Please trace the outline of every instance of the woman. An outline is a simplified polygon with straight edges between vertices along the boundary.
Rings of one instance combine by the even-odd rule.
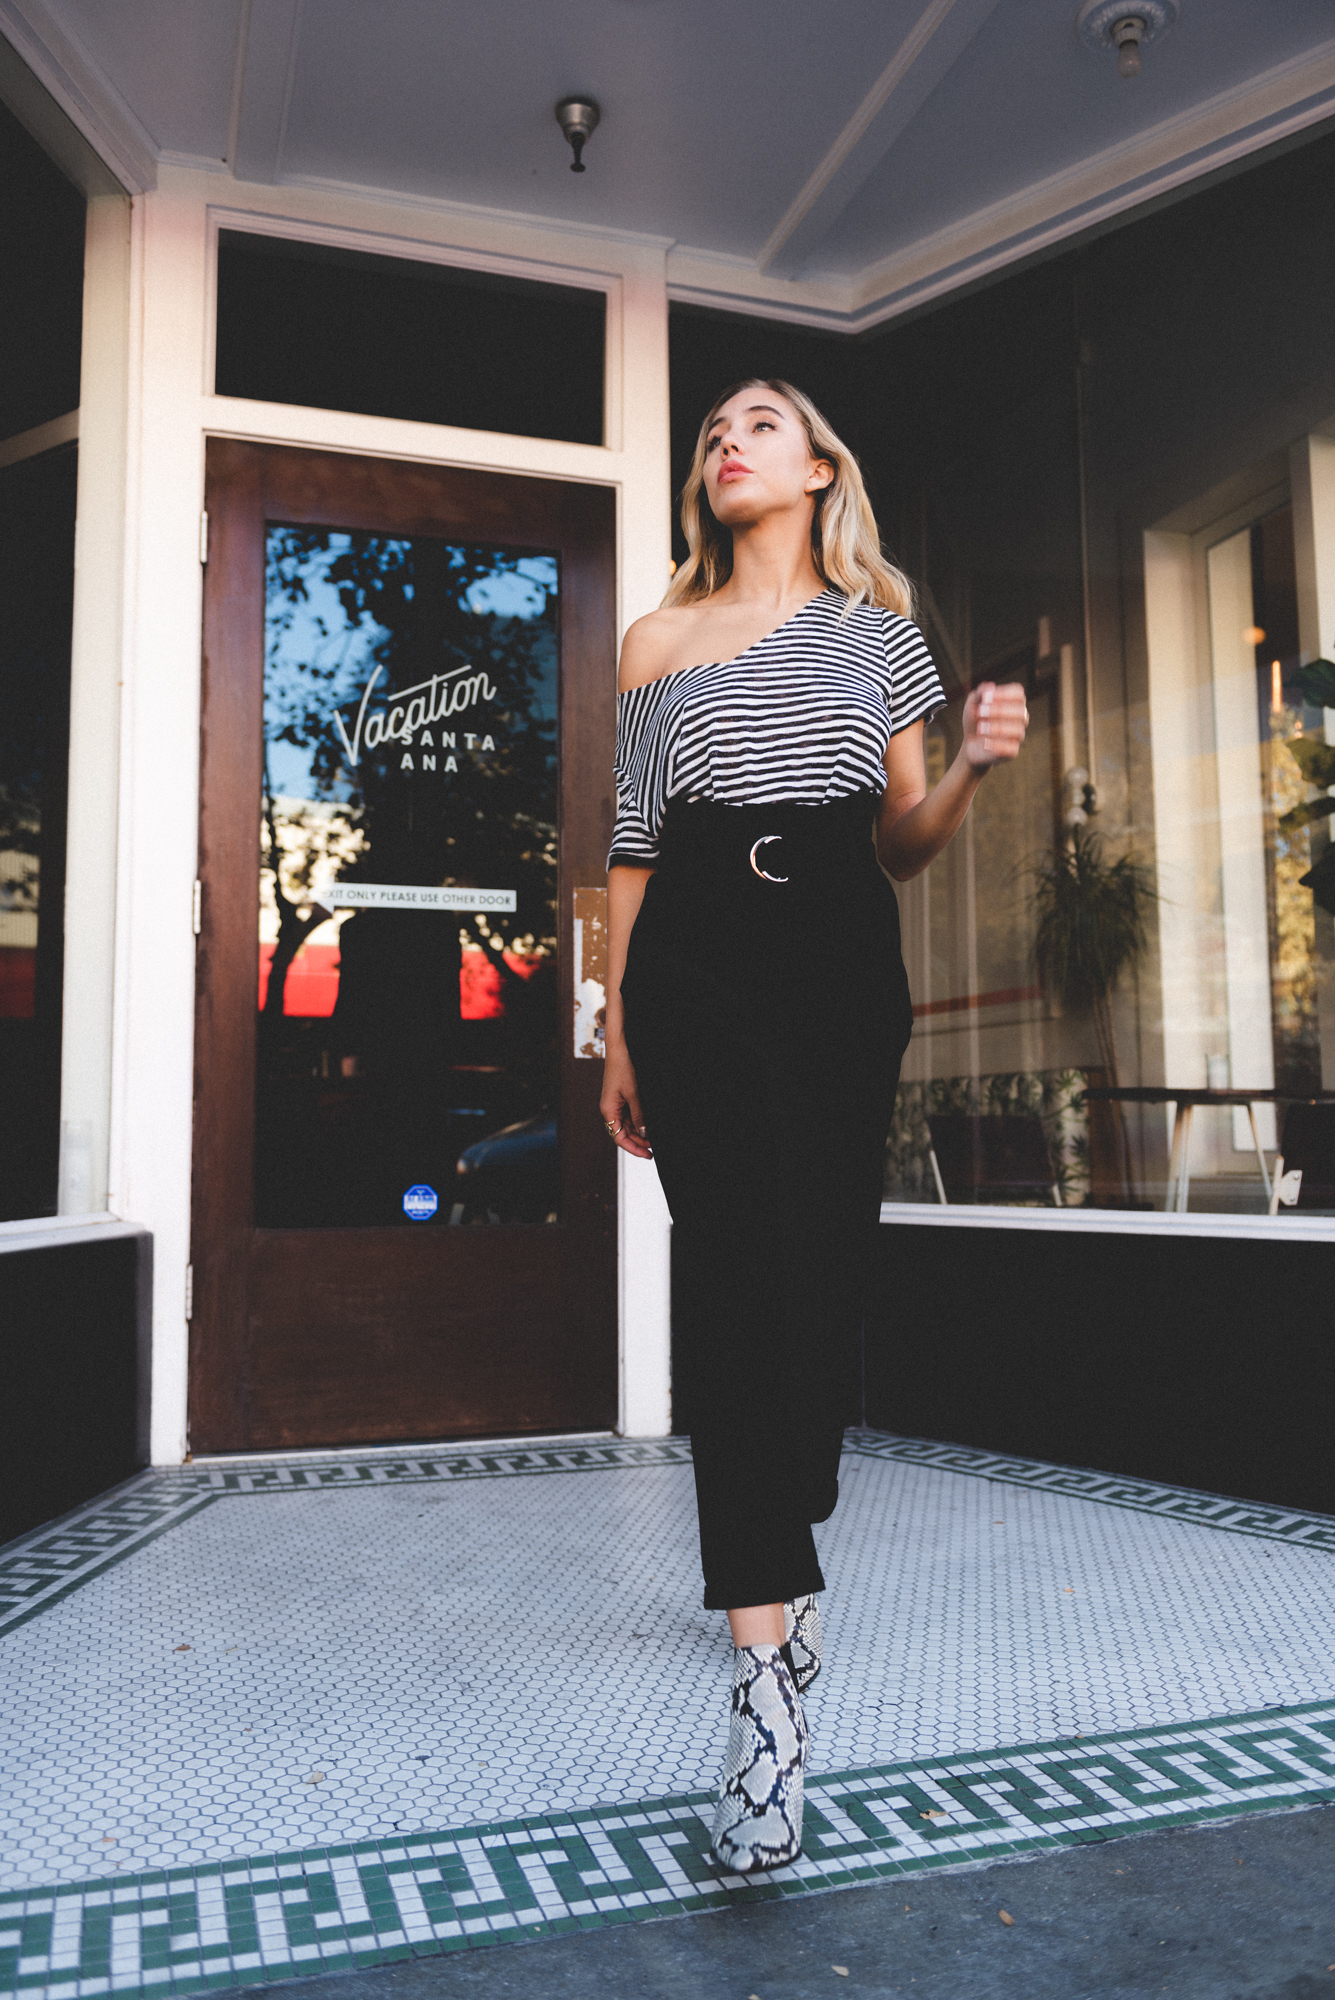
[[[730,1735],[712,1841],[717,1860],[738,1873],[782,1866],[799,1856],[807,1733],[799,1694],[820,1669],[817,1593],[825,1587],[810,1527],[834,1511],[842,1433],[856,1380],[860,1296],[879,1213],[885,1144],[912,1017],[891,882],[919,874],[957,831],[987,770],[1018,755],[1028,717],[1020,687],[983,684],[965,702],[962,748],[944,778],[928,791],[922,743],[925,718],[945,697],[916,625],[907,580],[884,560],[856,461],[807,397],[781,381],[747,381],[718,399],[702,428],[681,508],[689,552],[660,609],[629,627],[622,653],[616,766],[619,810],[609,865],[609,984],[603,1116],[613,1142],[635,1157],[655,1159],[673,1218],[675,1383],[693,1443],[706,1607],[726,1610],[735,1649]]]

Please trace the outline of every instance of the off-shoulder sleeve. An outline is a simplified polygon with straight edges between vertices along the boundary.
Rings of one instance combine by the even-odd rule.
[[[650,753],[661,684],[652,682],[618,695],[617,734],[614,764],[618,809],[607,865],[655,866],[658,861],[658,835],[663,809],[658,761]]]
[[[887,611],[883,613],[886,657],[890,675],[889,704],[892,736],[901,732],[915,722],[928,717],[946,704],[945,692],[937,669],[920,630],[913,622]]]

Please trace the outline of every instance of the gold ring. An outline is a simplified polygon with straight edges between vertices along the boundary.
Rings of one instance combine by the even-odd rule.
[[[607,1132],[614,1137],[618,1135],[622,1129],[621,1121],[604,1121]]]

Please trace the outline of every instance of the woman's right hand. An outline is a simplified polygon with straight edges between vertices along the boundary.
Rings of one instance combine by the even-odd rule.
[[[600,1101],[600,1110],[604,1123],[617,1146],[637,1158],[652,1159],[639,1102],[635,1072],[624,1043],[609,1043],[604,1060],[604,1081]]]

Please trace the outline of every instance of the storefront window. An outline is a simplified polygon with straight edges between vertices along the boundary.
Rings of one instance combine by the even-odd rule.
[[[0,997],[0,1073],[4,1080],[0,1136],[0,1220],[49,1214],[57,1209],[67,768],[76,453],[73,447],[0,470],[0,599],[5,611],[0,643]]]
[[[1335,1213],[1335,870],[1329,836],[1335,775],[1335,671],[1313,664],[1335,652],[1335,252],[1316,221],[1335,195],[1335,143],[1327,138],[880,340],[867,352],[867,379],[884,385],[886,412],[863,449],[892,497],[881,509],[888,540],[921,585],[922,617],[951,697],[928,731],[928,765],[938,771],[957,746],[963,698],[983,678],[1023,681],[1034,723],[1019,763],[988,778],[962,837],[900,896],[916,1019],[887,1166],[887,1199],[1259,1213]]]
[[[963,832],[925,874],[898,892],[916,1019],[886,1165],[886,1200],[1266,1215],[1283,1157],[1275,1229],[1302,1213],[1335,1213],[1335,676],[1335,587],[1335,139],[1327,135],[1012,277],[858,340],[675,307],[672,326],[674,478],[681,485],[701,411],[728,381],[780,374],[806,387],[860,454],[887,547],[916,582],[920,617],[949,696],[925,734],[929,777],[938,777],[958,746],[963,700],[980,680],[1022,680],[1033,721],[1020,761],[989,776]]]
[[[59,440],[76,434],[79,397],[84,201],[12,116],[0,106],[0,170],[6,194],[0,208],[0,436],[0,1221],[54,1214],[58,1207],[65,859],[77,447]]]

